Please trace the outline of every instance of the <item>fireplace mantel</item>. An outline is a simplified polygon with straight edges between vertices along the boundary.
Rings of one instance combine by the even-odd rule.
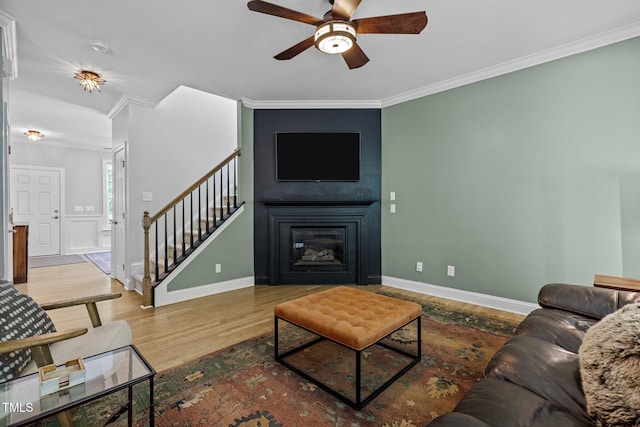
[[[338,207],[353,206],[369,206],[376,202],[376,200],[341,200],[337,201],[325,200],[317,201],[319,200],[267,200],[260,202],[267,206],[289,206],[293,207],[300,206],[334,206]]]

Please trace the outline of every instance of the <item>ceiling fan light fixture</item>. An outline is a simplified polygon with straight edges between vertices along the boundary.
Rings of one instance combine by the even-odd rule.
[[[347,22],[341,21],[329,21],[318,26],[315,33],[315,45],[317,49],[324,53],[331,54],[337,54],[346,52],[354,45],[356,38],[356,28]]]
[[[26,135],[27,139],[33,142],[38,142],[43,139],[45,135],[41,132],[37,130],[30,129],[30,130],[25,131],[24,134]]]
[[[73,77],[80,80],[80,85],[84,86],[84,90],[91,92],[94,90],[101,92],[100,85],[106,83],[106,80],[102,78],[99,74],[91,71],[84,70],[75,74]]]

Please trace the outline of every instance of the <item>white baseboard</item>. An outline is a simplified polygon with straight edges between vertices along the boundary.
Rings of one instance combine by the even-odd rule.
[[[536,304],[510,299],[468,291],[451,288],[414,281],[387,276],[382,276],[382,284],[396,288],[438,297],[450,299],[514,313],[525,315],[536,309],[541,308]]]
[[[253,275],[248,277],[235,279],[222,282],[203,285],[185,289],[173,291],[160,292],[156,289],[154,306],[158,307],[184,301],[230,291],[254,286],[255,283]]]

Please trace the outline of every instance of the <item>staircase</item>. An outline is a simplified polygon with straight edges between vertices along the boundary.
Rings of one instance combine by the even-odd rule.
[[[241,152],[237,149],[218,165],[152,216],[146,210],[143,215],[144,243],[143,275],[142,280],[143,306],[154,306],[154,290],[156,286],[169,277],[171,273],[182,263],[208,238],[238,210],[239,206],[237,194],[237,160]]]

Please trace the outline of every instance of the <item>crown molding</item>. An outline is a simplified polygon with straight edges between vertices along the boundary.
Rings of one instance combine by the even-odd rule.
[[[5,72],[5,77],[11,79],[15,79],[18,75],[17,46],[16,26],[15,19],[0,9],[0,27],[3,31],[2,46],[2,56],[9,62],[9,66],[4,68],[9,70]]]
[[[88,151],[111,153],[112,149],[109,147],[101,147],[85,145],[66,143],[68,142],[60,142],[55,140],[49,139],[46,141],[41,141],[36,143],[24,141],[18,138],[14,138],[10,145],[13,146],[17,145],[34,146],[45,148],[55,148]]]
[[[136,105],[143,106],[149,108],[154,108],[158,105],[157,101],[142,97],[133,95],[123,94],[116,102],[111,109],[107,115],[109,119],[113,119],[123,108],[129,105]]]
[[[245,107],[256,109],[381,109],[381,102],[378,100],[274,100],[268,101],[252,100],[244,97],[241,101]]]
[[[494,66],[411,91],[381,100],[382,108],[409,101],[469,84],[517,71],[570,56],[629,39],[640,36],[640,21],[631,25],[569,43],[531,55],[526,56]]]
[[[379,100],[254,100],[243,97],[242,102],[244,106],[254,109],[309,109],[336,108],[340,109],[359,108],[373,108],[380,109],[470,84],[556,60],[636,37],[640,36],[640,21],[634,24],[596,35],[503,63],[410,91]]]

